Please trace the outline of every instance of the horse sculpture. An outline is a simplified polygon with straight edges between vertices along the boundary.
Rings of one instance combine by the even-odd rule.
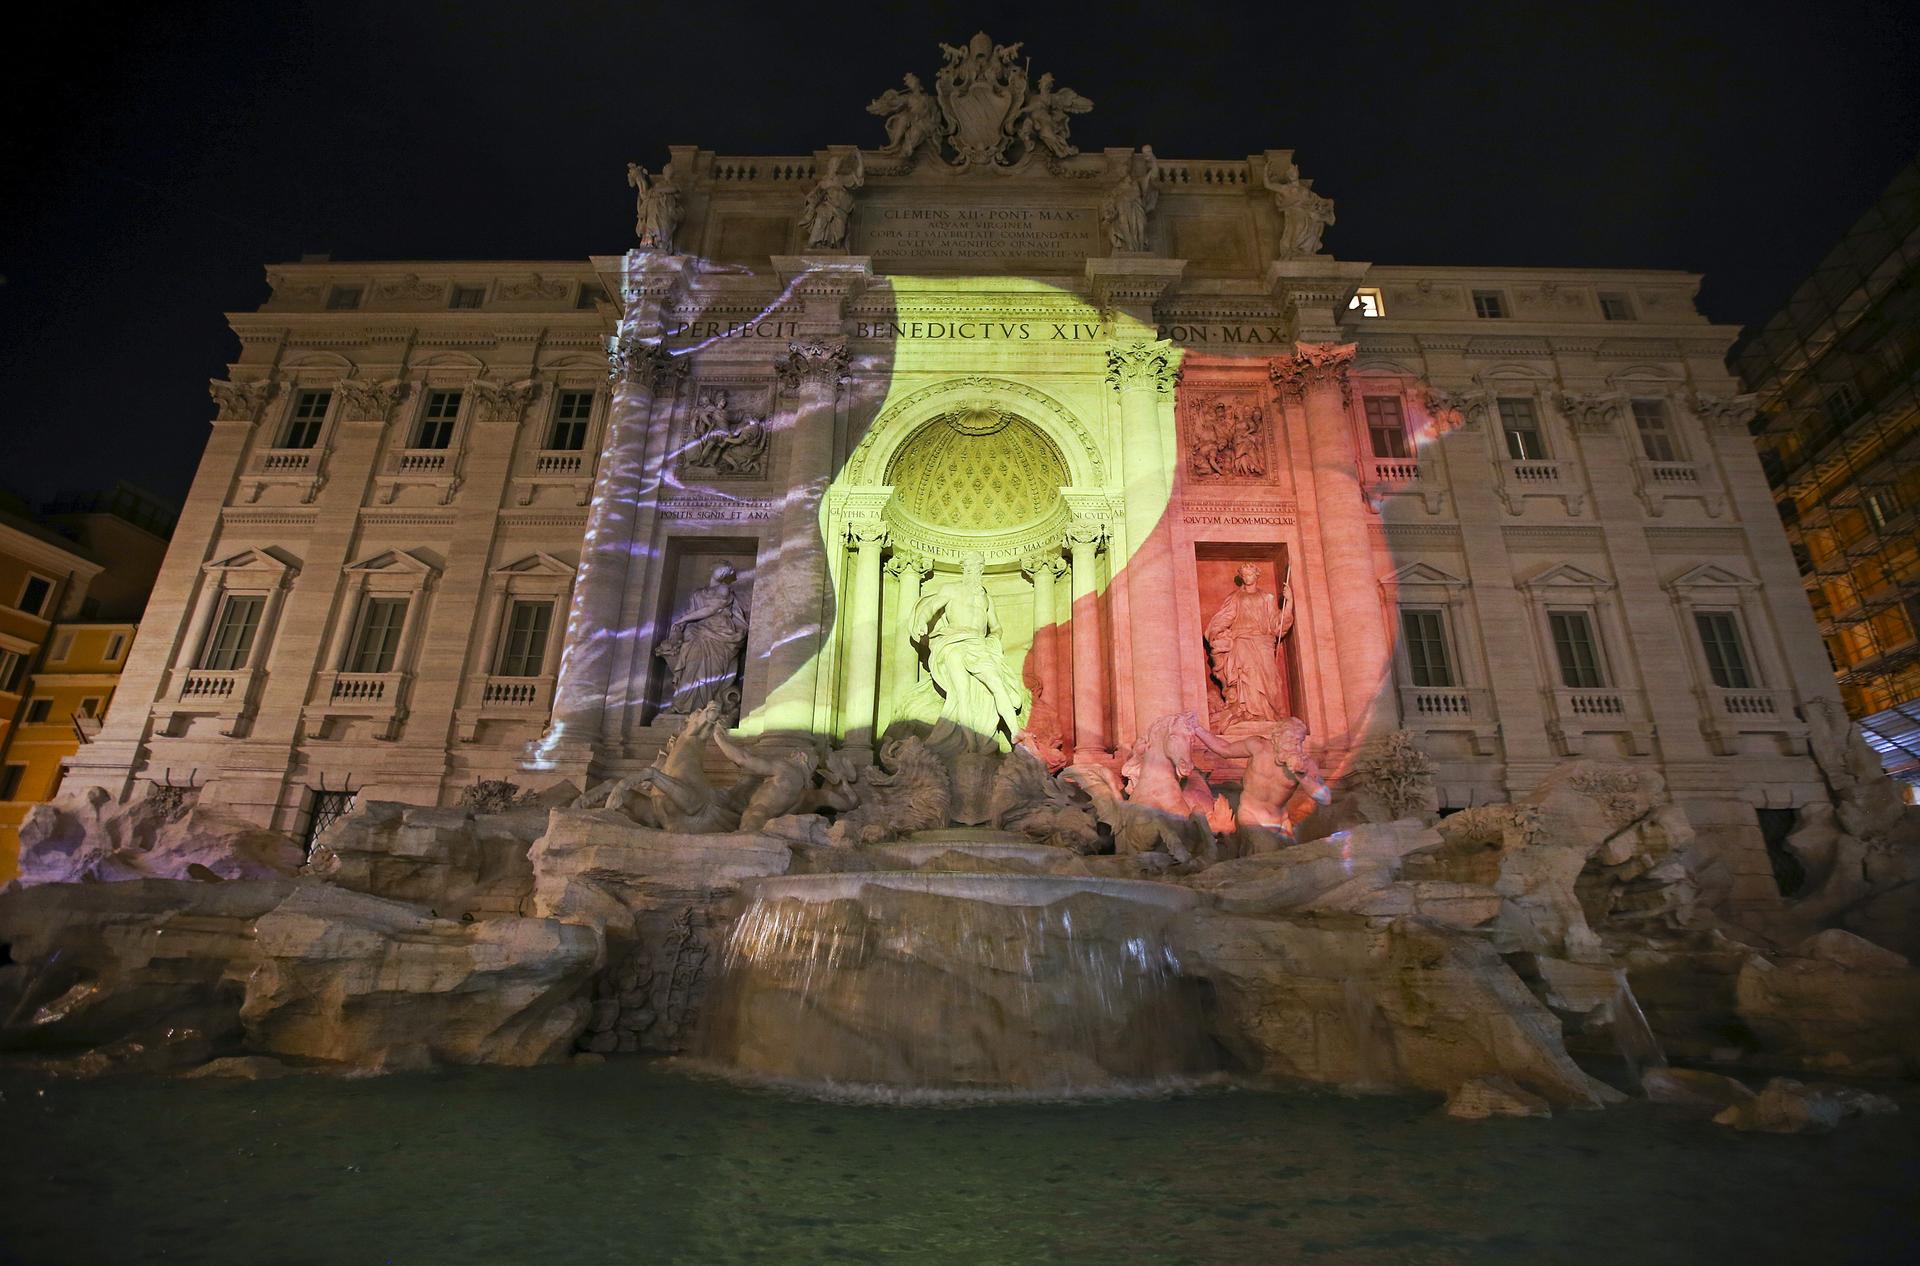
[[[734,830],[739,824],[741,809],[734,797],[708,784],[703,768],[703,752],[722,720],[718,701],[708,703],[689,715],[686,724],[667,744],[650,768],[632,777],[632,787],[646,795],[661,829],[684,833],[708,833]]]

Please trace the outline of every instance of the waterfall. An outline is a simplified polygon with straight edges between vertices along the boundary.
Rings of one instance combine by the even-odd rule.
[[[1193,897],[1167,885],[1074,876],[880,872],[791,876],[755,881],[742,890],[745,906],[725,946],[708,1055],[732,1070],[768,1080],[817,1087],[941,1091],[1109,1092],[1203,1075],[1215,1067],[1193,983],[1183,979],[1164,927]]]

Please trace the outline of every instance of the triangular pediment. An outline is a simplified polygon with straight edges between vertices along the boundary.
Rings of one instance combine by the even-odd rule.
[[[1428,586],[1467,587],[1470,582],[1429,563],[1423,562],[1413,562],[1399,568],[1387,577],[1385,583],[1403,588],[1424,585]]]
[[[1697,588],[1749,588],[1757,586],[1757,581],[1714,563],[1702,563],[1688,570],[1667,583],[1667,589],[1674,590]]]
[[[543,552],[537,552],[495,568],[492,574],[496,576],[540,576],[547,575],[570,578],[574,575],[575,568]]]
[[[438,570],[406,550],[386,550],[342,568],[345,573],[362,572],[426,575]]]
[[[1521,587],[1527,589],[1611,589],[1613,582],[1571,563],[1560,563],[1550,567],[1521,583]]]
[[[279,575],[295,569],[291,562],[266,549],[250,548],[227,557],[204,565],[204,570],[210,572],[244,572],[263,575]]]

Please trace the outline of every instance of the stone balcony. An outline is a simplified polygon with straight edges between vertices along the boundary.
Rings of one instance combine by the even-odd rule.
[[[316,674],[309,701],[303,711],[308,722],[326,731],[329,722],[344,719],[369,719],[383,726],[374,737],[385,740],[395,739],[406,714],[405,702],[412,674],[400,671],[381,673],[332,672]]]
[[[1797,754],[1806,751],[1807,726],[1796,714],[1791,697],[1787,692],[1764,689],[1729,689],[1709,686],[1696,690],[1701,706],[1701,730],[1717,754],[1738,756],[1743,751],[1742,735],[1775,735],[1784,737],[1789,750]]]
[[[474,742],[478,735],[482,721],[502,721],[527,723],[539,729],[551,711],[555,678],[551,675],[530,677],[490,675],[468,683],[465,694],[468,702],[456,711],[456,730],[461,742]]]
[[[279,486],[292,487],[298,492],[302,503],[311,503],[325,482],[326,449],[316,448],[270,448],[257,450],[248,461],[241,476],[242,496],[247,502],[257,502],[268,488]]]
[[[1403,685],[1398,688],[1402,727],[1417,733],[1461,733],[1469,736],[1477,753],[1487,755],[1495,752],[1498,728],[1489,690],[1469,687],[1422,687]]]
[[[225,670],[195,668],[174,670],[167,688],[151,711],[168,730],[194,716],[213,716],[227,721],[220,732],[230,737],[238,734],[243,724],[252,714],[260,671],[257,667]]]
[[[1637,493],[1653,517],[1661,517],[1668,501],[1679,499],[1694,500],[1702,503],[1710,517],[1719,517],[1724,507],[1724,497],[1715,479],[1698,464],[1690,461],[1651,461],[1640,459],[1633,463]]]
[[[1629,754],[1638,756],[1651,754],[1652,725],[1643,701],[1637,692],[1616,687],[1574,688],[1561,687],[1549,691],[1551,714],[1548,729],[1563,756],[1607,755],[1605,752],[1589,751],[1588,738],[1594,735],[1624,736]]]
[[[1421,497],[1429,514],[1439,514],[1443,504],[1443,491],[1434,470],[1415,457],[1395,458],[1376,458],[1366,459],[1362,474],[1366,499],[1377,514],[1388,497],[1396,495],[1416,495]]]
[[[1557,498],[1564,503],[1570,515],[1579,515],[1583,511],[1586,495],[1571,464],[1556,459],[1540,459],[1503,460],[1497,463],[1499,478],[1496,490],[1510,515],[1522,514],[1527,499],[1533,497]]]
[[[532,505],[545,489],[557,489],[572,494],[566,499],[575,505],[585,505],[590,500],[594,467],[591,455],[582,450],[546,450],[542,449],[520,460],[514,476],[514,496],[518,505]]]
[[[451,448],[395,449],[388,454],[374,482],[381,504],[392,504],[403,489],[409,487],[429,487],[439,492],[442,504],[450,503],[460,484],[460,452]]]

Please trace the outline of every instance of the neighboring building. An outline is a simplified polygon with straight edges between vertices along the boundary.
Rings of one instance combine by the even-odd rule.
[[[49,528],[13,513],[0,512],[0,882],[13,873],[17,847],[17,826],[31,804],[45,796],[39,763],[13,751],[23,727],[31,673],[52,637],[56,621],[78,615],[88,586],[101,571],[101,564]]]
[[[1903,168],[1882,197],[1831,251],[1778,315],[1743,339],[1730,360],[1757,397],[1762,457],[1847,708],[1894,777],[1920,785],[1920,501],[1920,160]]]
[[[1292,621],[1277,685],[1333,770],[1371,734],[1403,726],[1433,755],[1447,805],[1505,800],[1574,755],[1653,764],[1728,870],[1735,904],[1777,901],[1756,812],[1826,800],[1803,711],[1836,695],[1724,358],[1736,333],[1695,310],[1696,275],[1650,270],[1380,266],[1320,254],[1315,205],[1284,149],[1237,160],[1154,160],[1131,151],[1039,154],[1066,126],[995,137],[992,112],[968,116],[953,159],[837,149],[780,158],[672,149],[675,198],[641,189],[644,250],[588,261],[275,265],[265,306],[229,317],[243,350],[215,395],[211,437],[105,731],[73,759],[70,787],[193,778],[208,801],[285,831],[306,831],[350,793],[447,805],[478,778],[580,783],[644,769],[677,727],[673,628],[724,564],[747,626],[740,670],[717,689],[744,738],[771,744],[833,740],[864,761],[891,723],[941,706],[920,639],[920,600],[980,557],[1007,661],[1041,697],[1031,721],[1083,759],[1106,759],[1164,716],[1189,710],[1230,730],[1208,630],[1248,565],[1268,592],[1289,575]]]
[[[22,560],[23,574],[49,579],[64,566],[66,579],[46,599],[40,617],[59,616],[37,632],[32,649],[17,648],[9,633],[34,627],[23,619],[41,590],[29,582],[22,588],[5,569],[5,547],[0,544],[0,598],[20,592],[14,611],[0,610],[0,670],[6,667],[5,654],[17,654],[12,693],[0,693],[0,710],[11,722],[0,730],[0,882],[13,873],[18,843],[17,827],[31,805],[49,799],[60,784],[65,760],[98,733],[133,643],[138,620],[163,559],[176,512],[156,497],[123,483],[108,493],[68,494],[44,508],[37,521],[14,516],[8,526],[40,543],[39,561]]]

